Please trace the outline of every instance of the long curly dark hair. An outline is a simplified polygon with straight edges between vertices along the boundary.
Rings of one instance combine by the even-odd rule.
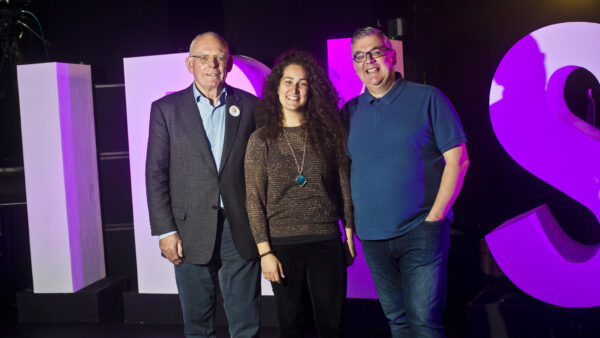
[[[348,159],[346,153],[347,131],[338,107],[339,96],[323,70],[309,53],[301,51],[290,51],[278,57],[272,70],[268,76],[264,85],[262,97],[256,107],[257,125],[262,128],[259,135],[264,141],[274,140],[282,133],[284,116],[278,93],[279,85],[286,67],[293,64],[301,66],[307,75],[309,89],[307,102],[303,111],[310,144],[330,170],[334,170]]]

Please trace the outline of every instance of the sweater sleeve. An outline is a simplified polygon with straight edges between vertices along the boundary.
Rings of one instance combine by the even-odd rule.
[[[268,242],[269,240],[266,210],[267,194],[267,180],[266,163],[267,151],[265,142],[259,138],[256,131],[251,136],[248,142],[244,163],[245,167],[246,195],[247,210],[252,233],[256,243]]]
[[[350,160],[348,159],[339,166],[339,173],[340,187],[342,196],[343,206],[343,214],[344,218],[343,223],[345,228],[354,228],[353,205],[351,196],[350,177]]]

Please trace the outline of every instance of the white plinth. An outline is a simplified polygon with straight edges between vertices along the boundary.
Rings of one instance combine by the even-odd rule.
[[[63,293],[74,292],[104,277],[105,270],[99,195],[90,65],[45,63],[18,66],[18,80],[29,227],[34,293]]]

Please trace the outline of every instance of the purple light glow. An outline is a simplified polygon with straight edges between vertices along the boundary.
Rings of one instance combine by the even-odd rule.
[[[69,226],[69,244],[70,250],[72,282],[74,291],[83,288],[83,272],[82,251],[80,239],[78,208],[78,200],[75,161],[75,152],[73,148],[76,146],[75,139],[73,134],[76,130],[73,121],[77,115],[71,104],[70,77],[69,78],[68,64],[57,64],[57,83],[59,95],[59,105],[60,115],[62,156],[64,175],[64,184],[66,204],[67,218]]]
[[[328,72],[330,80],[336,89],[341,99],[345,102],[359,95],[363,92],[364,88],[363,84],[355,73],[352,61],[351,38],[344,38],[342,39],[331,39],[327,41],[328,59]]]
[[[600,40],[600,24],[588,23],[563,23],[545,27],[530,34],[515,44],[504,57],[496,71],[490,93],[490,118],[496,136],[509,155],[521,166],[539,178],[558,189],[588,208],[600,221],[600,131],[577,117],[569,111],[564,100],[564,86],[569,73],[581,66],[600,79],[600,46],[591,42]],[[555,221],[547,207],[542,206],[509,220],[485,237],[492,254],[503,271],[517,286],[530,295],[547,303],[568,307],[591,307],[600,305],[600,262],[599,245],[582,245],[569,238]]]

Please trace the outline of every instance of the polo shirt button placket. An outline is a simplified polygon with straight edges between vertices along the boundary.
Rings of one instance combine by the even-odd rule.
[[[376,99],[374,103],[375,107],[375,117],[376,121],[375,121],[377,126],[381,126],[382,124],[382,103],[381,99]]]

